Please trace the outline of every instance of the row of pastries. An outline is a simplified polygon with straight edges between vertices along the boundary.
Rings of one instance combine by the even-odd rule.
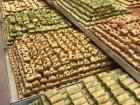
[[[3,0],[2,4],[3,8],[3,14],[5,19],[6,17],[7,16],[12,15],[16,13],[17,12],[19,12],[29,10],[37,10],[45,8],[46,8],[47,10],[48,6],[44,1],[38,0],[7,0],[9,1]]]
[[[20,98],[26,97],[39,92],[39,91],[44,90],[65,84],[71,82],[76,81],[82,78],[87,76],[96,74],[99,72],[104,71],[108,69],[112,69],[116,67],[116,63],[105,54],[97,47],[82,33],[72,28],[67,28],[69,29],[61,29],[63,30],[49,32],[46,34],[35,35],[25,36],[19,41],[15,41],[14,45],[9,49],[9,53],[10,59],[16,80],[17,84],[18,92]]]
[[[20,39],[21,39],[22,35],[25,35],[37,33],[49,32],[47,31],[57,30],[71,26],[71,24],[65,19],[64,18],[59,12],[52,9],[39,9],[41,10],[32,11],[30,10],[26,11],[18,12],[13,15],[7,16],[6,21],[7,19],[7,26],[8,28],[7,33],[9,34],[5,34],[6,39],[5,42],[8,45],[6,46],[11,46],[14,42],[15,40]]]
[[[92,76],[82,79],[82,82],[72,85],[71,86],[59,89],[52,89],[47,91],[41,96],[36,100],[29,104],[27,105],[72,105],[116,105],[139,105],[140,103],[139,99],[140,85],[133,79],[129,75],[122,71],[123,70],[119,68],[109,72],[104,72],[100,73],[96,76]]]
[[[85,27],[88,27],[98,23],[99,21],[109,17],[115,16],[121,14],[127,14],[131,12],[126,9],[126,8],[122,6],[118,3],[114,3],[113,1],[109,0],[98,0],[100,1],[94,0],[57,0],[58,5],[61,7],[77,20],[79,23]]]
[[[90,31],[102,41],[119,55],[122,57],[137,70],[139,71],[140,70],[139,66],[140,60],[139,51],[140,53],[139,41],[140,37],[140,18],[134,15],[121,15],[119,16],[115,16],[105,20],[102,22],[94,26],[90,27]]]

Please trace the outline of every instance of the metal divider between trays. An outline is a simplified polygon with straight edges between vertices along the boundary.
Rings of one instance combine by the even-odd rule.
[[[43,95],[44,94],[38,94],[34,96],[31,96],[27,98],[22,99],[16,102],[11,103],[11,105],[25,105],[29,104],[29,103],[34,101],[38,99],[39,97]],[[57,88],[58,90],[64,88],[74,85],[83,81],[77,81],[72,83],[71,83],[67,85],[62,86],[59,88]],[[47,91],[47,90],[46,89],[46,91]]]
[[[52,6],[56,8],[58,10],[68,19],[76,26],[84,33],[85,33],[87,37],[88,37],[99,47],[105,52],[114,60],[127,72],[138,82],[140,83],[140,73],[138,72],[130,65],[123,59],[117,54],[108,47],[94,35],[92,33],[79,23],[78,22],[74,17],[70,15],[67,11],[60,6],[58,5],[56,1],[53,1],[52,4]]]

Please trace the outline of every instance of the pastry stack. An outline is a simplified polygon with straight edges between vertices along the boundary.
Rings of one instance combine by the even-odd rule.
[[[36,100],[28,105],[139,105],[140,103],[140,93],[140,84],[138,83],[127,74],[123,72],[122,73],[122,69],[116,69],[110,72],[105,72],[101,73],[96,76],[91,76],[86,78],[82,80],[82,82],[71,86],[59,89],[55,89],[49,90],[46,92]]]
[[[64,18],[61,14],[56,11],[52,9],[43,9],[41,10],[33,11],[27,10],[29,11],[24,11],[19,13],[15,13],[14,15],[7,16],[7,19],[6,17],[8,24],[9,33],[6,37],[7,41],[7,45],[10,46],[14,43],[14,41],[21,38],[24,34],[26,35],[38,33],[46,32],[54,30],[56,30],[69,27],[70,26],[72,25],[66,20],[68,19],[64,19]]]
[[[6,1],[2,2],[3,7],[4,11],[3,10],[5,19],[6,17],[7,16],[15,14],[14,13],[23,11],[28,10],[36,10],[44,8],[46,8],[47,10],[48,6],[45,2],[44,2],[40,0],[13,0],[9,1]]]
[[[97,74],[97,73],[116,68],[116,65],[112,59],[111,59],[93,44],[84,34],[72,28],[67,28],[69,29],[63,29],[56,31],[51,31],[45,34],[44,33],[35,35],[24,35],[20,41],[15,41],[14,45],[9,49],[9,54],[12,67],[15,77],[17,85],[18,94],[19,98],[27,97],[45,90],[51,88],[58,87],[61,85],[65,85],[72,82],[77,81],[82,78],[88,76]]]
[[[96,36],[109,47],[125,60],[137,70],[140,71],[140,37],[140,18],[136,16],[132,15],[122,15],[118,16],[115,16],[107,19],[103,21],[99,24],[95,25],[94,26],[90,28],[90,31]]]
[[[58,0],[57,3],[70,14],[82,25],[86,27],[88,27],[97,23],[101,20],[109,17],[114,16],[121,14],[129,13],[129,11],[125,10],[127,9],[121,6],[117,3],[110,2],[109,0]]]

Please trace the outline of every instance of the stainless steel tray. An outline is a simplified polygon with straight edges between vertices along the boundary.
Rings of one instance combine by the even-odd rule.
[[[5,56],[7,68],[9,83],[10,93],[11,99],[10,97],[11,103],[13,105],[26,105],[31,102],[43,94],[39,94],[32,96],[30,96],[30,97],[19,100],[18,97],[17,92],[16,81],[15,83],[14,73],[13,73],[11,65],[9,60],[8,51],[9,50],[5,49]],[[70,84],[60,86],[60,88],[58,88],[58,89],[67,87],[77,83],[81,82],[81,80],[71,83],[68,83]],[[47,89],[46,90],[47,92]]]
[[[34,100],[42,94],[39,94],[34,96],[28,97],[30,98],[25,98],[20,100],[18,99],[17,90],[16,84],[13,72],[11,66],[9,59],[8,52],[6,48],[5,50],[5,56],[7,68],[9,82],[10,94],[11,97],[10,98],[11,104],[14,105],[27,105],[27,103],[32,102],[30,101]]]

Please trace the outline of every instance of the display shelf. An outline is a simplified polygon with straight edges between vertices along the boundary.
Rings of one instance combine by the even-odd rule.
[[[0,87],[0,96],[3,96],[0,99],[0,105],[10,105],[10,102],[13,105],[26,105],[30,102],[34,100],[39,96],[42,94],[37,94],[37,95],[26,98],[19,100],[17,97],[16,85],[13,73],[10,66],[11,66],[9,62],[10,62],[7,53],[7,49],[4,49],[3,43],[2,38],[3,40],[3,35],[2,26],[3,20],[2,16],[3,14],[1,12],[0,17],[0,36],[1,34],[0,43]],[[49,5],[53,6],[58,10],[73,23],[81,30],[94,42],[110,56],[119,64],[132,76],[140,83],[140,76],[138,72],[131,66],[126,62],[119,56],[109,48],[96,37],[89,31],[86,29],[80,24],[69,14],[54,1],[56,0],[46,0],[46,1]],[[71,84],[66,85],[59,87],[62,88],[67,87],[82,81],[78,81]],[[2,11],[2,8],[1,9]]]
[[[11,97],[10,102],[12,105],[25,105],[29,102],[36,99],[36,98],[40,96],[40,94],[38,94],[38,95],[27,98],[26,98],[19,100],[17,94],[17,90],[15,81],[14,74],[13,74],[9,59],[8,52],[6,48],[4,52],[5,54],[6,64],[8,75],[9,82],[10,94],[10,99]]]
[[[52,5],[58,10],[66,17],[76,26],[83,32],[98,46],[104,51],[121,66],[136,80],[140,83],[140,76],[139,72],[135,71],[137,70],[135,69],[130,65],[123,59],[117,54],[108,47],[94,35],[88,30],[85,28],[80,24],[79,24],[77,20],[76,20],[66,11],[55,2],[53,2]]]
[[[8,73],[9,85],[10,91],[9,95],[10,93],[11,100],[10,98],[10,103],[13,105],[26,105],[31,102],[35,100],[40,96],[42,95],[42,93],[38,94],[37,94],[33,96],[27,97],[29,98],[18,99],[17,90],[16,84],[13,72],[12,71],[11,65],[9,59],[8,52],[5,48],[6,65]],[[59,89],[64,88],[70,86],[74,84],[76,84],[82,81],[80,80],[69,84],[60,86],[61,87],[57,89]]]
[[[10,92],[9,93],[11,98],[10,103],[13,105],[26,105],[30,102],[34,100],[41,95],[42,95],[42,92],[39,93],[29,97],[21,99],[18,99],[17,90],[16,84],[14,76],[14,73],[12,72],[12,68],[10,63],[7,49],[5,49],[4,54],[5,54],[6,64],[8,75],[8,77],[7,77],[9,80],[9,84]],[[82,82],[80,80],[72,83],[68,83],[70,84],[60,86],[60,88],[62,88],[70,86],[77,83]],[[44,90],[47,91],[47,90],[48,89]]]
[[[17,90],[16,84],[13,72],[12,73],[12,68],[10,63],[7,49],[5,49],[4,52],[5,55],[4,56],[6,60],[6,64],[8,75],[7,77],[9,81],[9,85],[10,91],[9,90],[10,97],[10,101],[11,105],[26,105],[31,102],[33,101],[37,98],[42,95],[43,92],[41,92],[37,94],[26,98],[20,99],[18,99]],[[80,80],[72,83],[68,83],[70,84],[60,86],[58,89],[63,88],[70,86],[74,84],[76,84],[82,81]],[[47,90],[48,89],[44,90],[47,91]],[[8,105],[10,104],[5,104]]]
[[[37,94],[33,96],[27,97],[29,98],[18,99],[17,90],[16,84],[13,72],[12,71],[11,65],[9,59],[8,52],[5,48],[6,61],[8,73],[10,90],[11,101],[9,102],[13,105],[26,105],[31,102],[35,100],[40,96],[42,95],[42,93],[38,94]],[[61,87],[57,89],[59,89],[64,88],[70,86],[74,84],[76,84],[82,81],[80,80],[76,82],[75,82],[65,85],[59,86]]]

